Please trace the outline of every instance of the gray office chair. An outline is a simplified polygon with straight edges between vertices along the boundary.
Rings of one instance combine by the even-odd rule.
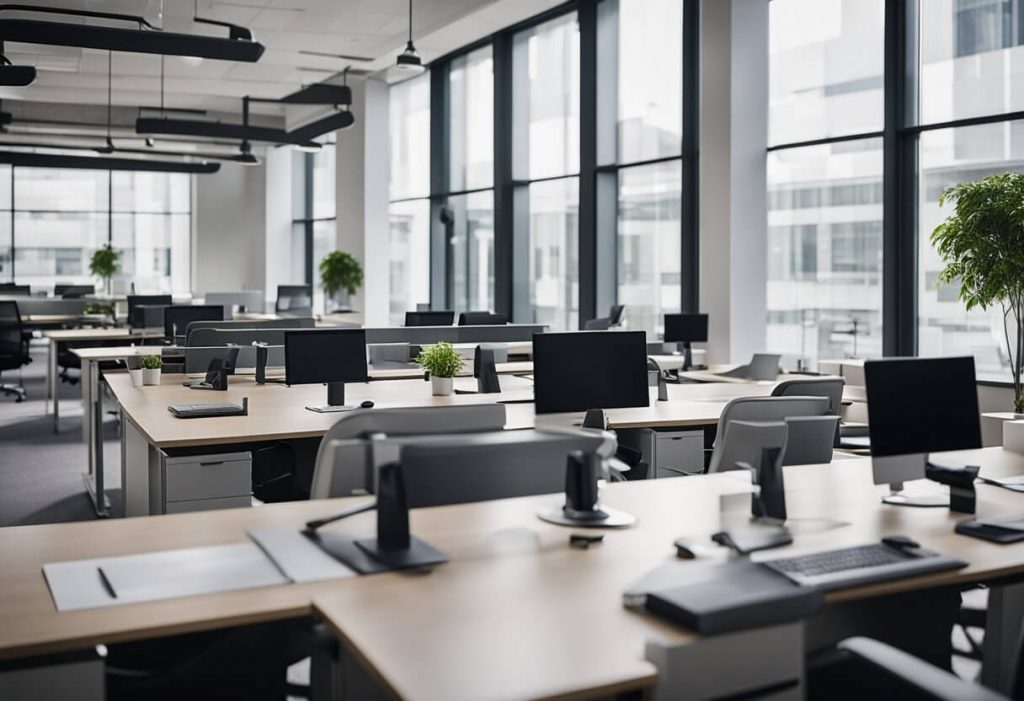
[[[744,421],[734,420],[727,424],[713,454],[709,472],[718,472],[739,469],[738,463],[746,463],[753,466],[759,466],[763,448],[776,448],[781,449],[784,461],[787,450],[788,428],[785,421]]]
[[[831,462],[839,423],[839,416],[824,415],[826,416],[790,416],[785,419],[787,430],[787,447],[782,465],[821,464]]]
[[[734,421],[757,422],[784,422],[789,417],[812,416],[822,416],[827,413],[829,402],[827,398],[821,397],[744,397],[734,399],[727,403],[720,416],[718,432],[707,472],[716,472],[735,468],[734,454],[750,454],[740,445],[730,447],[728,443],[729,424]]]
[[[776,380],[780,371],[781,354],[755,353],[749,363],[725,372],[716,373],[721,376],[746,379],[756,381],[772,381]]]
[[[373,491],[375,476],[366,466],[366,455],[352,456],[337,449],[336,442],[376,434],[391,436],[409,436],[456,433],[471,433],[502,430],[506,422],[506,407],[500,403],[469,406],[427,407],[400,409],[373,409],[348,413],[332,426],[321,440],[315,464],[310,493],[311,499],[347,496]]]
[[[830,403],[827,414],[833,416],[840,416],[845,382],[842,377],[825,377],[823,378],[795,379],[780,382],[773,390],[771,396],[775,397],[784,396],[820,396],[828,398]],[[840,444],[840,428],[837,424],[833,446],[837,448]]]

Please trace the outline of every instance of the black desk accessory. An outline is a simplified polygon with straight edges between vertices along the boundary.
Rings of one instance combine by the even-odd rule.
[[[581,549],[587,549],[592,545],[603,543],[604,534],[570,534],[569,539],[570,547]]]
[[[573,450],[567,458],[565,488],[566,500],[563,507],[548,507],[538,512],[538,516],[544,521],[558,525],[585,527],[620,528],[633,525],[637,519],[633,515],[601,506],[599,502],[598,481],[600,458],[594,454],[588,455],[579,450]]]
[[[956,533],[973,537],[1001,544],[1006,544],[1024,541],[1024,515],[987,519],[971,519],[959,522],[955,527]]]
[[[792,544],[793,540],[792,536],[788,530],[780,526],[772,527],[764,526],[732,530],[719,532],[712,535],[711,540],[720,545],[728,548],[740,555],[747,555],[751,553]]]
[[[248,416],[248,397],[243,397],[241,406],[231,403],[187,404],[169,405],[167,410],[177,417],[182,419],[234,416]]]
[[[935,465],[929,462],[925,468],[926,477],[930,480],[950,486],[950,510],[959,513],[974,514],[976,510],[976,498],[975,483],[980,467],[968,465],[963,468],[952,468]]]
[[[256,367],[255,368],[255,379],[258,384],[275,383],[284,383],[285,378],[267,378],[266,373],[269,357],[269,344],[258,342],[254,342]]]
[[[325,519],[308,522],[303,533],[327,553],[360,574],[371,574],[388,571],[429,567],[447,562],[448,558],[430,545],[410,535],[407,503],[401,464],[388,462],[380,467],[376,504],[362,506]],[[377,512],[377,535],[373,538],[356,539],[343,534],[330,532],[324,533],[318,532],[321,526],[374,508]]]
[[[477,380],[477,390],[479,394],[494,393],[501,393],[501,388],[496,369],[495,358],[493,349],[486,349],[478,345],[475,350],[474,365],[474,376]]]
[[[653,358],[648,358],[648,371],[656,373],[657,379],[658,401],[668,401],[667,374]]]
[[[752,471],[760,488],[760,492],[752,496],[751,504],[752,516],[756,519],[764,519],[779,523],[785,522],[787,515],[784,480],[784,473],[782,465],[782,449],[777,447],[762,448],[758,470],[753,470],[748,463],[738,463],[738,466]]]
[[[608,430],[609,422],[605,414],[603,409],[589,409],[586,413],[583,421],[581,425],[583,428],[587,428],[603,430]]]
[[[207,373],[203,380],[194,380],[183,382],[184,386],[194,389],[202,389],[224,391],[228,390],[228,376],[233,364],[229,360],[222,358],[213,358],[210,361]],[[234,348],[234,354],[237,355],[238,348]]]

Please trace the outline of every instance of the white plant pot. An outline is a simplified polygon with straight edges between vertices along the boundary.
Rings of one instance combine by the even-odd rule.
[[[160,385],[161,368],[153,369],[142,368],[143,384],[149,386]]]
[[[129,373],[131,381],[133,387],[137,387],[142,386],[144,381],[143,376],[143,369],[139,368],[140,369],[130,369]]]
[[[454,388],[454,378],[448,377],[440,377],[431,375],[432,394],[435,396],[447,396],[453,394]]]

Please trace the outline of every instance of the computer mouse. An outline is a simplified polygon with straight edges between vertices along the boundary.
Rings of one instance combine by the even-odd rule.
[[[375,404],[372,400],[365,400],[360,403],[360,407],[363,408],[372,408],[376,405]]]
[[[885,545],[900,550],[919,548],[920,544],[907,536],[897,535],[883,538],[881,542]]]
[[[691,547],[691,543],[686,539],[680,538],[675,541],[674,545],[676,549],[676,556],[681,559],[695,559],[697,556]]]

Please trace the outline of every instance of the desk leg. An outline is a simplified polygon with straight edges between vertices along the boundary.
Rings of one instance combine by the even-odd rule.
[[[59,432],[59,395],[57,361],[59,342],[50,338],[48,362],[47,385],[47,402],[52,401],[52,410],[55,433]]]
[[[1024,621],[1024,583],[992,587],[989,592],[985,634],[983,645],[983,662],[981,680],[983,685],[1008,696],[1012,696],[1020,657],[1020,647],[1022,643],[1022,621]]]
[[[87,378],[83,377],[83,383],[87,381],[91,400],[85,411],[91,416],[91,429],[88,433],[88,469],[83,475],[84,486],[98,517],[108,517],[110,513],[110,504],[104,490],[103,446],[102,437],[103,414],[102,397],[99,384],[99,365],[89,362],[82,365],[83,374],[88,374]]]

